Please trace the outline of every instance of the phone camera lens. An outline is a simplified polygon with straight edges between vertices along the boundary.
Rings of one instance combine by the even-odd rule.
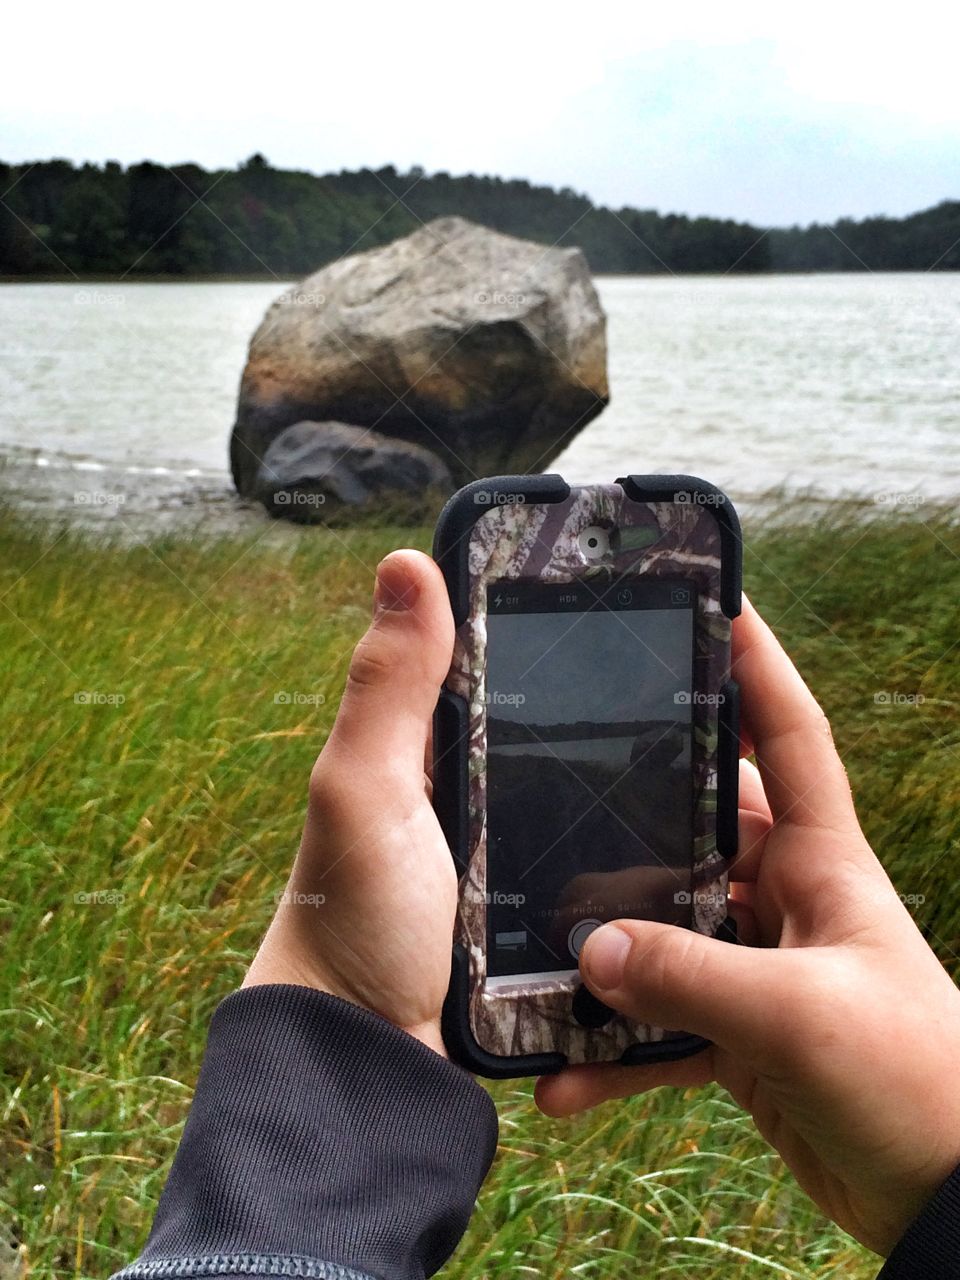
[[[598,526],[591,526],[581,531],[578,539],[580,551],[584,558],[591,561],[598,561],[608,554],[611,548],[611,539],[609,531]]]

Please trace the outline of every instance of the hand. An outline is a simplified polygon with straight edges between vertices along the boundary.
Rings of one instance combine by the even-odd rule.
[[[451,660],[454,627],[442,574],[430,558],[413,550],[390,554],[378,568],[373,621],[353,655],[347,685],[333,730],[311,774],[307,815],[302,841],[285,894],[243,984],[290,983],[323,990],[376,1012],[443,1054],[439,1015],[449,979],[457,888],[454,864],[430,802],[430,781],[425,771],[434,706]]]
[[[860,830],[846,778],[824,715],[771,632],[749,606],[734,626],[735,672],[742,690],[746,734],[760,768],[741,763],[740,855],[732,872],[735,911],[763,949],[731,945],[674,926],[633,920],[609,924],[591,934],[579,959],[585,983],[605,1002],[633,1019],[697,1033],[713,1040],[713,1047],[683,1062],[638,1067],[596,1066],[573,1068],[537,1083],[537,1101],[546,1115],[564,1115],[661,1085],[700,1085],[716,1079],[751,1114],[764,1137],[777,1148],[803,1188],[831,1218],[874,1251],[885,1255],[960,1159],[960,994],[918,931]]]

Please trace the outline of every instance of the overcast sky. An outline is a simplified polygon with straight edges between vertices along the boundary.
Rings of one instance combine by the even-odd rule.
[[[683,718],[675,702],[675,693],[689,689],[692,666],[692,624],[689,610],[651,609],[568,613],[492,614],[488,619],[490,638],[487,679],[488,693],[495,698],[490,710],[497,718],[531,724],[574,723],[579,720],[611,722],[645,719],[661,720]],[[509,695],[523,694],[524,702],[509,702]]]
[[[168,2],[149,7],[93,1],[85,4],[10,5],[4,17],[5,70],[0,85],[0,159],[17,162],[37,158],[196,161],[209,167],[231,165],[260,150],[276,165],[316,171],[387,164],[514,176],[584,191],[600,203],[737,217],[768,225],[884,213],[899,215],[960,195],[960,102],[955,71],[960,5],[923,0],[895,7],[851,3],[664,5],[593,3],[406,3],[302,4],[279,0],[267,5]]]

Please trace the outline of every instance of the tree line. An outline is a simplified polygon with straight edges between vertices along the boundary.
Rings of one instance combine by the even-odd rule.
[[[381,245],[438,216],[457,214],[500,231],[543,243],[580,247],[596,273],[754,273],[778,271],[960,270],[960,201],[948,201],[902,219],[880,217],[788,228],[765,228],[731,220],[598,206],[570,188],[555,189],[516,179],[381,168],[318,175],[274,168],[258,153],[236,169],[208,171],[195,164],[165,166],[147,161],[125,167],[116,162],[76,165],[62,158],[16,166],[0,162],[0,276],[23,278],[78,276],[301,276],[340,256]]]

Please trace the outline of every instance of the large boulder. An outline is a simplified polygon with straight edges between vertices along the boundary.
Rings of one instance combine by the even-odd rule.
[[[429,491],[449,491],[451,480],[448,470],[434,453],[411,443],[389,438],[373,430],[336,422],[319,423],[304,421],[285,428],[269,445],[255,478],[254,493],[272,514],[305,523],[323,520],[334,507],[365,505],[376,497],[381,504],[392,496],[402,501],[406,495],[420,496]]]
[[[605,319],[582,252],[574,248],[550,248],[497,233],[457,217],[441,218],[384,247],[335,261],[275,300],[251,340],[231,443],[231,463],[236,486],[243,495],[255,492],[259,468],[272,441],[288,426],[306,420],[351,423],[429,449],[443,461],[456,485],[482,475],[542,470],[607,403]]]

